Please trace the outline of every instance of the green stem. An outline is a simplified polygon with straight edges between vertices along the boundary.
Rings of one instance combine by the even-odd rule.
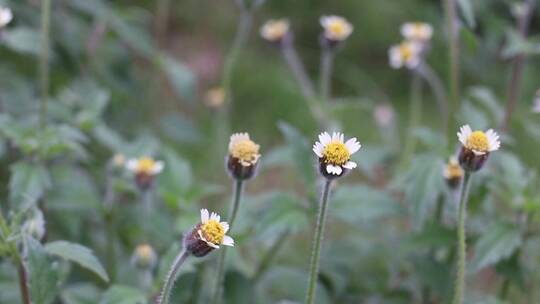
[[[214,288],[213,298],[211,303],[217,304],[221,302],[220,301],[222,295],[225,277],[225,261],[227,249],[224,245],[220,250],[220,254],[218,260],[218,267],[216,279],[216,285]],[[228,223],[229,225],[229,231],[231,231],[237,215],[239,208],[242,194],[243,190],[243,180],[234,180],[234,191],[232,204],[229,213]]]
[[[462,304],[463,302],[465,285],[465,275],[466,253],[466,234],[465,230],[466,212],[469,188],[470,188],[471,176],[472,172],[466,172],[464,176],[460,197],[458,219],[457,235],[458,237],[458,248],[457,275],[456,277],[453,304]]]
[[[151,238],[150,223],[151,225],[151,215],[153,203],[153,190],[151,185],[150,188],[142,190],[140,194],[141,199],[142,213],[142,225],[144,237],[143,237],[146,242]]]
[[[284,230],[268,250],[262,259],[254,274],[253,279],[254,282],[258,282],[267,271],[271,265],[273,260],[285,242],[289,235],[289,230]]]
[[[450,133],[448,134],[449,138],[453,138],[456,135],[454,134],[453,122],[455,114],[459,108],[460,99],[459,94],[459,69],[460,71],[459,62],[459,45],[457,29],[458,28],[456,13],[456,0],[444,0],[444,6],[446,23],[449,46],[449,86],[450,90],[449,107],[449,124],[447,128]]]
[[[46,127],[47,106],[49,94],[49,60],[50,38],[50,24],[51,0],[42,0],[41,15],[41,49],[39,70],[40,72],[41,96],[40,117],[40,128]]]
[[[402,168],[406,166],[409,162],[414,152],[416,144],[416,138],[414,134],[414,130],[419,126],[421,120],[422,108],[422,85],[420,77],[417,73],[413,73],[412,77],[410,98],[409,117],[409,130],[407,131],[407,135],[401,162],[399,167]]]
[[[315,233],[314,237],[313,246],[310,264],[310,273],[306,297],[304,302],[307,304],[313,304],[315,300],[315,294],[317,282],[319,266],[320,253],[321,249],[326,217],[327,211],[328,201],[332,180],[326,180],[321,198]]]
[[[170,269],[159,297],[156,304],[165,304],[169,303],[169,298],[180,268],[185,261],[189,255],[188,251],[182,250],[176,257],[171,268]]]
[[[320,86],[320,93],[321,97],[325,103],[329,103],[331,96],[331,77],[333,68],[334,52],[331,48],[327,47],[323,47],[321,58],[321,64],[320,62],[321,67]]]

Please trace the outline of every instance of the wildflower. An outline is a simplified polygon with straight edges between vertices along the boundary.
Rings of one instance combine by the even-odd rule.
[[[278,19],[274,20],[269,20],[261,27],[260,32],[261,37],[268,41],[272,42],[277,43],[281,42],[286,36],[289,32],[290,28],[290,22],[286,19]]]
[[[201,209],[200,213],[201,215],[201,223],[197,224],[184,238],[184,247],[187,252],[197,257],[203,257],[215,249],[219,249],[221,244],[222,245],[233,247],[234,245],[234,241],[230,236],[226,235],[229,229],[229,224],[226,222],[220,222],[220,216],[212,211],[211,215],[207,209]]]
[[[477,171],[482,168],[490,153],[499,149],[500,145],[499,137],[495,131],[491,129],[485,132],[481,131],[473,131],[469,125],[463,125],[457,135],[459,140],[463,145],[459,155],[459,162],[463,169],[467,171]]]
[[[532,111],[535,113],[540,113],[540,89],[536,91],[535,98],[536,99],[534,99]]]
[[[216,87],[207,91],[206,95],[205,96],[205,104],[211,108],[218,108],[222,106],[224,104],[226,95],[225,90],[221,87]]]
[[[131,263],[136,267],[142,269],[147,269],[151,270],[156,266],[158,257],[153,247],[148,244],[139,244],[136,248],[131,259]]]
[[[429,41],[432,37],[433,33],[433,29],[431,25],[427,23],[417,22],[409,22],[403,24],[401,28],[401,33],[405,39],[412,41],[420,42],[424,43]]]
[[[395,45],[390,48],[389,53],[390,66],[395,69],[403,68],[401,67],[405,66],[409,69],[413,69],[419,66],[421,62],[421,56],[422,48],[420,44],[416,42],[412,41],[405,41],[397,45]]]
[[[235,133],[230,137],[229,148],[229,154],[227,158],[227,167],[229,172],[232,177],[238,180],[245,180],[254,176],[260,155],[259,152],[260,146],[251,140],[248,133]]]
[[[10,8],[0,6],[0,29],[3,28],[12,21],[13,17],[13,16],[12,12]]]
[[[381,104],[376,106],[373,115],[378,126],[383,128],[391,126],[394,121],[395,114],[393,108],[388,104]]]
[[[328,42],[333,43],[338,43],[345,40],[349,37],[353,30],[352,24],[342,17],[338,16],[322,16],[320,19],[320,23],[324,30],[323,36]]]
[[[130,171],[134,173],[136,182],[138,186],[142,189],[147,189],[151,184],[155,176],[162,172],[165,164],[161,161],[157,161],[150,157],[143,157],[138,159],[132,159],[128,160],[126,164],[126,168]]]
[[[33,212],[33,214],[30,218],[25,221],[21,228],[22,232],[26,234],[31,236],[38,241],[43,239],[46,231],[45,224],[45,220],[43,214],[40,210],[36,208]]]
[[[354,162],[350,161],[351,155],[357,152],[361,146],[355,137],[344,142],[344,134],[335,131],[331,137],[327,132],[324,132],[319,135],[319,141],[313,145],[313,151],[319,158],[319,168],[322,175],[328,179],[332,179],[343,175],[349,170],[356,168],[357,164]]]
[[[449,161],[448,162],[444,167],[443,172],[443,176],[445,179],[447,183],[450,188],[456,188],[460,183],[463,177],[464,173],[463,169],[460,166],[456,157],[450,157]]]

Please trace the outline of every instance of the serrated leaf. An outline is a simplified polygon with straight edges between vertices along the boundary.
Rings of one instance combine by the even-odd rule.
[[[127,286],[117,285],[113,285],[110,289],[105,292],[99,304],[144,304],[148,303],[146,296],[141,290],[137,289]]]
[[[66,241],[57,241],[49,243],[45,244],[45,249],[49,254],[57,256],[69,261],[76,263],[81,266],[97,274],[100,278],[106,282],[108,282],[109,278],[105,270],[99,261],[94,255],[92,251],[88,248],[78,244],[70,243]]]
[[[475,245],[475,254],[471,263],[471,267],[472,271],[477,271],[483,268],[494,264],[511,256],[514,251],[522,244],[522,234],[517,226],[505,223],[499,223],[492,226],[487,232],[483,234]]]
[[[24,242],[28,253],[27,260],[27,266],[29,281],[29,286],[32,303],[39,304],[45,304],[52,303],[56,296],[57,292],[57,285],[58,277],[55,269],[42,245],[37,241],[30,237],[26,237]]]
[[[10,196],[11,201],[18,205],[27,205],[36,203],[43,195],[46,189],[50,188],[51,184],[49,173],[43,165],[39,164],[32,164],[21,161],[11,166],[11,175],[9,184]]]

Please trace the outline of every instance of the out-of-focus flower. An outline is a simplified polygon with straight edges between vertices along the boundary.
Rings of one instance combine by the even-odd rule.
[[[527,12],[528,8],[529,10],[529,6],[527,3],[523,2],[518,2],[520,3],[516,3],[512,4],[511,8],[511,12],[514,18],[519,19],[523,18]]]
[[[286,36],[289,32],[290,28],[290,22],[286,19],[277,19],[275,20],[269,20],[261,27],[260,32],[261,37],[268,41],[278,43],[282,41]]]
[[[328,132],[323,132],[318,136],[319,140],[313,146],[313,150],[319,159],[319,168],[322,175],[329,179],[340,177],[348,171],[357,167],[357,163],[351,161],[351,156],[359,150],[361,146],[355,137],[344,142],[344,133],[334,132],[331,137]]]
[[[219,108],[224,104],[226,96],[225,91],[222,87],[216,87],[207,91],[204,100],[206,105],[212,108]]]
[[[533,103],[532,111],[535,113],[540,113],[540,89],[536,91],[535,97]]]
[[[464,174],[464,170],[460,166],[456,157],[450,157],[450,158],[448,162],[444,167],[443,172],[443,176],[445,179],[450,188],[455,188],[459,185]]]
[[[22,232],[31,236],[37,240],[41,240],[44,236],[46,231],[45,226],[45,222],[43,214],[40,210],[36,208],[33,212],[32,216],[25,221],[21,228]]]
[[[324,30],[324,37],[331,42],[340,42],[346,40],[351,34],[353,30],[353,25],[344,18],[340,16],[335,16],[322,16],[320,19],[320,23]]]
[[[254,176],[260,156],[259,152],[260,146],[251,140],[248,133],[235,133],[230,138],[229,147],[229,154],[227,158],[227,169],[232,177],[238,180],[243,180],[248,179]]]
[[[227,222],[221,222],[219,215],[213,212],[210,214],[207,209],[201,209],[200,213],[201,217],[201,222],[194,227],[184,238],[184,248],[191,254],[197,257],[203,257],[215,249],[219,249],[221,245],[233,247],[234,245],[234,239],[225,234],[229,231],[229,226]]]
[[[136,248],[131,259],[131,263],[136,267],[142,269],[147,269],[151,270],[156,266],[158,257],[153,247],[148,244],[139,244]]]
[[[427,23],[417,22],[409,22],[403,24],[401,28],[401,33],[407,40],[419,42],[425,42],[429,41],[432,37],[433,33],[433,29],[431,25]]]
[[[490,153],[499,149],[500,147],[500,142],[498,134],[494,130],[490,129],[486,132],[477,130],[478,131],[473,131],[469,125],[463,125],[457,134],[458,138],[462,145],[463,145],[459,155],[459,162],[463,169],[467,171],[477,171],[482,168]]]
[[[157,161],[150,157],[144,157],[137,159],[132,159],[128,160],[126,164],[126,169],[135,174],[135,180],[138,186],[142,189],[147,189],[151,184],[155,176],[162,172],[164,168],[164,163],[161,161]]]
[[[124,167],[126,162],[126,158],[124,154],[118,153],[114,155],[112,159],[112,164],[116,167]]]
[[[416,68],[421,62],[421,57],[422,47],[419,43],[412,41],[405,41],[397,45],[392,46],[389,50],[389,54],[390,66],[395,69],[401,68],[404,66],[410,69]]]
[[[380,127],[384,128],[389,127],[393,124],[395,116],[395,113],[391,105],[384,103],[385,104],[380,104],[376,106],[373,113],[375,121],[379,127]]]
[[[0,6],[0,29],[4,28],[4,27],[12,21],[13,17],[13,16],[12,12],[10,8]]]

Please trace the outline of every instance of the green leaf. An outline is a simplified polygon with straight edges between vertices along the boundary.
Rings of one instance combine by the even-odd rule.
[[[63,304],[94,304],[99,297],[101,293],[97,287],[92,284],[81,283],[71,285],[64,288],[60,296]]]
[[[470,28],[475,28],[476,24],[474,11],[470,0],[458,0],[458,6],[463,17]]]
[[[169,56],[165,55],[158,58],[158,65],[164,72],[167,76],[171,84],[177,95],[186,101],[193,102],[195,95],[196,79],[193,73],[187,66],[175,59]]]
[[[29,286],[31,299],[34,304],[47,304],[52,302],[55,298],[57,293],[57,286],[58,276],[54,264],[52,263],[42,245],[37,241],[30,237],[25,238],[25,243],[28,254],[27,260],[27,264],[29,280]]]
[[[55,241],[45,245],[45,249],[49,254],[58,256],[66,260],[76,263],[85,268],[97,274],[100,278],[106,282],[110,281],[105,270],[101,264],[90,249],[81,245],[67,242],[68,241]]]
[[[477,271],[483,268],[497,263],[511,256],[514,251],[522,244],[522,235],[518,227],[514,225],[506,223],[499,223],[491,226],[491,227],[487,232],[483,234],[475,245],[475,254],[471,263],[471,267],[472,271]]]
[[[113,285],[110,289],[105,292],[99,304],[144,304],[148,303],[145,293],[138,289],[133,288],[128,286],[117,285]]]
[[[160,192],[169,195],[182,196],[190,189],[193,184],[193,179],[191,167],[189,163],[178,155],[173,149],[168,148],[164,148],[162,153],[165,166],[163,173],[158,177],[159,181],[158,185]]]
[[[285,122],[279,122],[278,126],[288,144],[292,149],[294,161],[302,175],[307,186],[315,184],[316,174],[315,170],[316,162],[308,140],[295,128],[291,125]]]
[[[22,161],[16,163],[11,166],[11,175],[9,184],[10,196],[10,200],[18,205],[23,205],[34,204],[41,198],[45,191],[47,189],[51,187],[51,182],[49,174],[44,166],[40,164],[27,163],[27,162]]]
[[[39,55],[41,48],[41,36],[39,31],[31,28],[23,27],[18,27],[14,29],[6,31],[2,33],[2,40],[5,45],[10,48],[14,51],[24,53],[35,55]]]

